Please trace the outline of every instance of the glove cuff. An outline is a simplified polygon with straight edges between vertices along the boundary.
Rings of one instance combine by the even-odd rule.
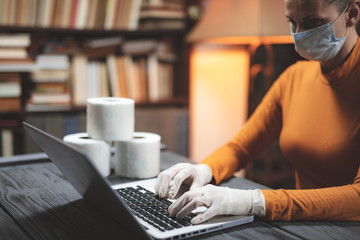
[[[208,165],[204,164],[197,164],[196,167],[202,174],[204,176],[202,184],[203,185],[207,184],[211,182],[213,177],[212,175],[212,171],[210,167]]]
[[[261,190],[257,189],[253,190],[251,190],[252,196],[252,206],[251,215],[255,215],[261,217],[265,216],[266,210],[265,205],[266,207],[264,195],[262,194]]]

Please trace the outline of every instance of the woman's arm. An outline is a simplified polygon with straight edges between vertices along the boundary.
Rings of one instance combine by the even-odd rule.
[[[360,221],[360,166],[357,175],[354,179],[353,184],[349,185],[327,188],[303,190],[262,190],[266,204],[266,214],[263,220],[277,220],[281,221],[304,220],[317,220],[340,221]]]
[[[225,145],[219,148],[201,162],[208,165],[212,170],[212,174],[217,184],[224,179],[233,175],[233,173],[239,169],[243,168],[275,140],[279,137],[282,125],[282,112],[280,100],[281,98],[281,83],[279,78],[269,90],[255,111],[240,131],[235,136],[232,140]]]

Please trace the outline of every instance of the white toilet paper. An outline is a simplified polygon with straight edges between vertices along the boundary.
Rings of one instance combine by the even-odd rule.
[[[134,109],[135,101],[131,99],[125,98],[91,98],[87,99],[87,132],[90,138],[95,139],[109,141],[120,141],[129,140],[132,138],[134,131]]]
[[[160,142],[161,138],[159,135],[152,133],[139,132],[135,132],[133,138],[127,141],[121,141],[115,142],[115,174],[125,177],[132,178],[149,178],[157,176],[160,170]]]
[[[91,139],[89,138],[87,133],[76,133],[74,134],[67,135],[62,139],[67,143],[73,145],[83,150],[87,155],[101,174],[106,177],[110,175],[110,144],[104,141]]]

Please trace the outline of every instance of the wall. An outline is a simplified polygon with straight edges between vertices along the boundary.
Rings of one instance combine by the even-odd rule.
[[[245,47],[235,46],[196,45],[191,52],[190,63],[190,111],[189,115],[190,127],[190,133],[189,137],[190,145],[190,158],[195,161],[200,161],[217,148],[230,140],[246,121],[247,117],[249,63],[250,59],[247,51]]]

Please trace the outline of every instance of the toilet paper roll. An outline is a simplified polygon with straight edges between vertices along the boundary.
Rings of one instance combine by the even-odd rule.
[[[161,138],[159,135],[152,133],[139,132],[135,132],[132,140],[115,142],[115,173],[120,176],[131,178],[149,178],[157,176],[160,170],[160,142]]]
[[[120,141],[129,140],[132,138],[134,131],[134,108],[135,102],[133,99],[123,98],[91,98],[87,99],[87,132],[92,139],[95,139],[109,141]]]
[[[90,139],[87,133],[76,133],[74,134],[66,135],[63,139],[66,143],[70,144],[79,148],[83,150],[94,164],[100,173],[104,176],[109,176],[110,172],[110,144],[104,141],[98,140]]]

